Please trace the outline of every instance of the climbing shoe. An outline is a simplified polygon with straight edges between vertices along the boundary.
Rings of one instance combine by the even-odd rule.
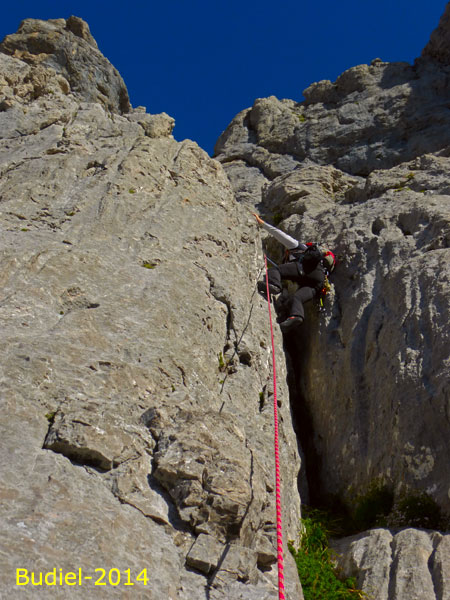
[[[266,282],[264,281],[259,281],[257,285],[258,291],[266,300],[267,298],[267,289]],[[277,286],[269,283],[269,291],[271,296],[281,293],[281,289]]]
[[[304,320],[304,318],[300,316],[292,316],[280,323],[280,327],[282,331],[284,333],[302,324]]]

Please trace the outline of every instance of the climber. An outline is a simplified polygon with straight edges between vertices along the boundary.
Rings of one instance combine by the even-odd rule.
[[[282,280],[292,281],[298,284],[298,288],[293,295],[290,306],[290,316],[279,324],[283,332],[288,332],[291,328],[302,324],[304,320],[304,304],[320,294],[324,284],[326,273],[322,264],[323,254],[315,244],[307,245],[302,243],[275,227],[265,222],[256,213],[252,213],[260,226],[270,233],[273,237],[287,248],[288,256],[287,262],[269,269],[268,274],[269,291],[271,295],[276,295],[282,292]],[[266,296],[267,285],[265,280],[258,282],[258,290],[262,295]]]

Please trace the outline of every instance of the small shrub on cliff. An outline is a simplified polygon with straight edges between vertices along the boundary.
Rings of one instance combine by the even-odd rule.
[[[356,589],[354,579],[342,579],[333,564],[331,551],[328,546],[329,530],[325,513],[314,510],[309,512],[308,517],[302,519],[302,529],[299,548],[295,549],[291,541],[289,548],[295,560],[303,590],[305,600],[355,600],[364,598],[363,592]]]
[[[408,527],[443,530],[448,529],[448,517],[442,514],[440,507],[427,493],[415,491],[405,492],[394,498],[394,493],[388,486],[380,481],[374,480],[364,495],[358,496],[355,500],[355,509],[352,515],[350,528],[348,534],[366,530],[375,527],[403,528]]]
[[[355,502],[356,506],[353,517],[354,523],[356,530],[361,531],[368,529],[375,526],[380,527],[387,525],[387,516],[391,511],[393,506],[394,496],[393,492],[385,484],[375,479],[369,487],[366,493],[357,497]]]
[[[388,526],[396,528],[403,527],[412,527],[430,529],[446,529],[445,519],[441,512],[440,508],[437,504],[428,494],[416,492],[416,493],[405,494],[396,500],[393,509],[388,518]]]
[[[45,415],[45,417],[50,424],[51,426],[54,422],[55,416],[56,415],[56,411],[51,411]]]

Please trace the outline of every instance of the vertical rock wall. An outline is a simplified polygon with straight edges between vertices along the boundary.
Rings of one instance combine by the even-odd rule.
[[[257,207],[264,217],[301,241],[317,241],[327,244],[338,255],[338,266],[331,279],[334,286],[321,316],[312,304],[302,331],[285,335],[284,344],[290,358],[292,391],[313,502],[343,503],[350,512],[379,485],[392,494],[394,502],[426,494],[436,512],[450,512],[450,399],[449,395],[450,249],[450,166],[449,139],[450,123],[449,4],[427,47],[414,64],[384,62],[380,59],[348,69],[334,82],[321,80],[305,89],[303,103],[287,99],[262,98],[236,116],[216,144],[216,157],[222,162],[241,204]],[[408,533],[383,530],[378,534],[367,532],[337,545],[345,555],[341,562],[347,574],[357,574],[359,585],[373,597],[400,600],[445,598],[449,592],[449,581],[444,573],[448,558],[447,536],[410,529]],[[266,238],[266,245],[275,260],[282,258],[277,244]]]
[[[326,314],[320,319],[312,308],[308,326],[287,344],[294,347],[298,392],[311,413],[313,444],[319,461],[321,493],[342,495],[349,501],[379,478],[398,491],[409,489],[427,491],[445,511],[450,509],[448,360],[449,338],[449,184],[450,160],[448,151],[450,66],[444,62],[448,33],[448,9],[430,44],[415,64],[374,62],[349,69],[334,82],[319,82],[306,89],[304,103],[272,98],[257,99],[252,108],[239,113],[218,141],[216,150],[242,203],[257,205],[264,215],[298,239],[323,241],[338,254],[338,267],[332,277],[334,285]],[[280,257],[276,244],[268,245],[276,259]]]
[[[176,142],[171,135],[173,120],[165,114],[153,115],[126,105],[126,90],[112,66],[100,55],[85,23],[73,18],[47,22],[28,20],[0,45],[0,228],[0,290],[2,446],[1,590],[10,597],[36,598],[43,588],[16,585],[16,568],[26,569],[28,574],[76,572],[83,584],[56,586],[53,597],[185,598],[276,598],[276,564],[271,363],[266,307],[254,288],[262,266],[261,244],[249,213],[237,204],[224,170],[192,141]],[[285,539],[296,537],[301,506],[297,489],[300,461],[292,423],[282,356],[278,359]],[[294,565],[286,555],[286,583],[289,597],[302,597]],[[88,67],[81,69],[65,60],[70,55],[80,60],[89,55]],[[106,588],[92,584],[101,576],[104,568]]]

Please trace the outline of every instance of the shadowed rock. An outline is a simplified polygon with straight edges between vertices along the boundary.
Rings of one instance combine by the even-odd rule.
[[[431,35],[430,40],[424,49],[421,56],[424,58],[439,62],[443,65],[448,66],[450,65],[450,4],[448,4],[436,30]]]

